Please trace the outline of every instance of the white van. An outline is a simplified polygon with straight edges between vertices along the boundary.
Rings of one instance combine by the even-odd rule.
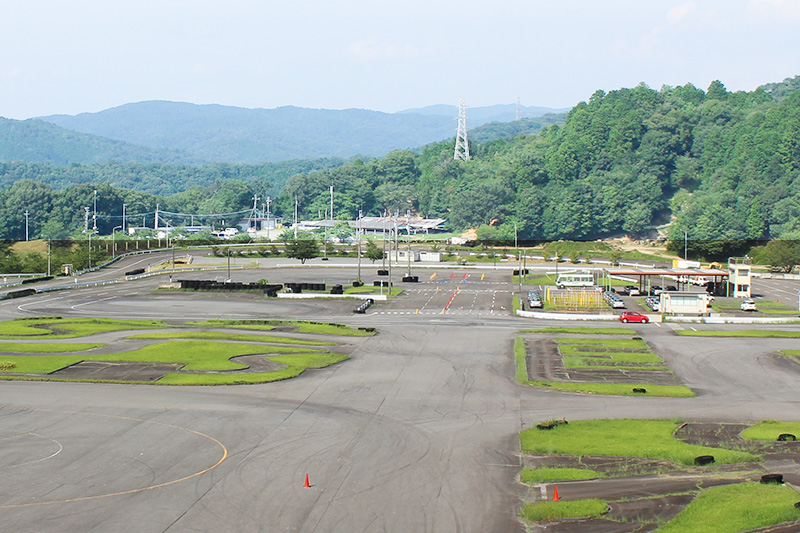
[[[589,272],[574,272],[570,273],[559,274],[559,275],[556,281],[556,286],[561,289],[568,287],[591,287],[595,285],[595,282],[593,274]]]

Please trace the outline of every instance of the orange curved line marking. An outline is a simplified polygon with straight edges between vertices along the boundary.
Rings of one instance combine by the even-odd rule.
[[[22,411],[38,411],[43,412],[93,416],[126,420],[158,425],[191,433],[207,439],[218,445],[223,451],[222,457],[213,465],[200,471],[178,479],[140,488],[112,493],[68,499],[21,504],[7,505],[0,506],[0,509],[5,509],[29,507],[62,503],[68,503],[112,497],[132,494],[176,484],[209,472],[221,464],[228,457],[228,449],[218,440],[201,432],[179,426],[136,418],[105,414],[30,408],[15,408],[0,406],[0,409]]]

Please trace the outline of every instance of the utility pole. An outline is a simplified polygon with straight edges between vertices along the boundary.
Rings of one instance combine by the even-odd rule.
[[[94,192],[93,215],[93,230],[96,231],[97,229],[97,191],[95,188]]]
[[[466,105],[465,101],[462,97],[459,104],[458,126],[454,154],[454,160],[470,161],[470,157],[466,121]]]
[[[122,205],[122,228],[121,226],[122,233],[125,233],[126,229],[126,205],[124,202]]]
[[[270,219],[270,211],[271,197],[267,196],[266,202],[266,206],[267,230],[267,239],[269,242],[270,238],[270,228],[271,224]]]
[[[333,201],[334,195],[334,186],[332,183],[330,186],[330,212],[331,220],[335,219],[334,218],[334,199]]]
[[[295,240],[297,239],[297,235],[298,213],[298,199],[296,195],[295,196],[295,200],[294,219],[294,236]]]
[[[358,267],[357,280],[361,283],[361,239],[360,220],[362,216],[362,212],[363,211],[359,210],[358,217],[356,223],[357,236],[358,258]]]
[[[29,241],[29,212],[27,209],[24,213],[25,217],[25,241]]]

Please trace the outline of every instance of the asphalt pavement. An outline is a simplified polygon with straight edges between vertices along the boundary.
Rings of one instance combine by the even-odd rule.
[[[364,315],[352,314],[352,302],[312,300],[289,301],[246,295],[154,291],[163,277],[39,295],[0,303],[0,316],[96,316],[182,320],[212,318],[286,318],[317,319],[380,328],[377,336],[350,341],[357,344],[348,361],[283,382],[233,387],[189,387],[2,381],[0,408],[0,469],[9,474],[0,486],[1,531],[308,531],[523,532],[516,513],[527,488],[517,481],[520,465],[518,434],[523,429],[549,418],[674,417],[702,421],[754,422],[763,419],[800,420],[800,371],[771,353],[778,348],[796,347],[796,341],[781,339],[699,339],[674,336],[675,324],[633,325],[698,396],[684,399],[591,396],[529,388],[516,384],[512,347],[518,329],[561,324],[513,317],[510,310],[512,287],[504,270],[429,269],[395,301],[375,305]],[[353,277],[353,265],[298,268],[283,261],[261,270],[236,271],[241,280],[302,281],[307,277],[337,282]],[[120,263],[117,272],[94,273],[97,280],[117,276],[132,263]]]

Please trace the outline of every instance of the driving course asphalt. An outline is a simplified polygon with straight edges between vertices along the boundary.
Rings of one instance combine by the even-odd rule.
[[[497,532],[524,531],[516,514],[527,487],[519,483],[519,432],[547,418],[676,417],[694,421],[753,422],[764,419],[800,420],[800,370],[771,354],[777,349],[798,347],[793,339],[720,339],[677,337],[672,330],[692,325],[654,324],[633,326],[698,396],[685,399],[590,396],[524,387],[516,383],[512,344],[519,329],[561,324],[512,317],[509,270],[439,268],[423,271],[418,284],[400,284],[408,291],[389,303],[378,303],[363,315],[352,314],[353,302],[265,299],[259,295],[154,291],[164,275],[87,289],[54,292],[0,302],[0,319],[28,316],[95,316],[179,321],[212,318],[299,318],[378,327],[378,336],[345,340],[355,345],[348,361],[282,382],[246,386],[191,387],[0,381],[0,467],[6,476],[0,487],[1,531],[308,531]],[[267,268],[239,271],[232,275],[237,281],[314,281],[324,278],[329,285],[355,278],[354,265],[278,269],[278,262],[261,261]],[[111,270],[90,274],[97,279],[120,276],[133,260],[128,258]],[[174,277],[213,279],[207,272]]]

